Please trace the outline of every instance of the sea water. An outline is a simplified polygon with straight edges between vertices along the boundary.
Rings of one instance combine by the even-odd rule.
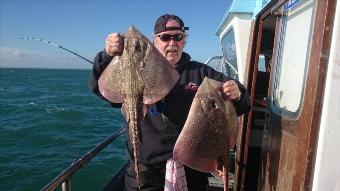
[[[94,94],[88,87],[89,70],[39,69],[24,69],[0,68],[0,190],[39,190],[77,159],[84,155],[96,145],[109,136],[123,125],[123,118],[119,109],[110,107],[109,103]],[[125,137],[123,135],[105,149],[84,168],[79,171],[72,178],[72,190],[100,190],[125,161]]]

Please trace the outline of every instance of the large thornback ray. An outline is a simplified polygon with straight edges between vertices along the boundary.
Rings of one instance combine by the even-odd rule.
[[[131,26],[128,31],[124,36],[124,48],[121,56],[114,57],[102,74],[99,80],[99,89],[102,95],[109,100],[116,103],[120,103],[123,102],[122,109],[127,121],[129,124],[129,132],[134,152],[136,178],[138,186],[140,186],[139,155],[138,144],[139,144],[138,135],[138,129],[146,111],[146,104],[152,104],[160,100],[168,94],[176,83],[179,78],[177,71],[153,45],[146,37],[141,34],[138,30]]]
[[[132,25],[124,36],[124,49],[122,55],[114,57],[99,79],[99,88],[104,97],[115,103],[121,103],[127,97],[129,93],[138,93],[143,95],[143,104],[151,104],[156,102],[166,96],[171,90],[177,81],[179,77],[177,72],[160,52],[154,47],[152,43],[133,26]],[[133,84],[136,83],[136,89],[131,92],[131,84]]]
[[[190,167],[199,171],[211,173],[216,173],[219,167],[223,166],[223,170],[225,185],[226,190],[228,185],[227,170],[227,165],[229,149],[236,143],[237,134],[238,130],[237,126],[238,122],[236,112],[232,102],[222,98],[221,91],[222,83],[205,77],[196,94],[192,103],[186,122],[175,144],[173,155],[174,159]]]

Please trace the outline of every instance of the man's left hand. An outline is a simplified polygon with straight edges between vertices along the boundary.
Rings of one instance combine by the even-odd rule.
[[[241,92],[238,87],[237,83],[233,80],[230,80],[222,84],[222,90],[223,98],[226,99],[233,101],[239,101],[241,97]]]

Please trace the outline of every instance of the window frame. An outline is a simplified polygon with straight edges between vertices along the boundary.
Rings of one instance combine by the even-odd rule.
[[[275,41],[279,42],[275,48],[275,57],[272,58],[275,60],[275,64],[273,86],[271,94],[271,107],[272,111],[279,115],[284,116],[291,119],[297,119],[299,116],[303,107],[303,102],[305,94],[306,88],[307,78],[307,74],[309,66],[311,54],[313,32],[315,21],[316,0],[311,0],[313,5],[312,10],[311,18],[309,26],[309,30],[307,44],[306,48],[307,48],[305,61],[303,71],[303,75],[302,80],[303,80],[301,88],[299,104],[298,103],[296,111],[291,111],[280,106],[275,104],[275,102],[278,92],[278,88],[280,81],[282,65],[282,60],[283,56],[281,56],[285,53],[282,48],[284,47],[285,37],[287,26],[286,24],[288,17],[284,17],[284,9],[294,8],[294,5],[299,1],[295,1],[292,5],[289,0],[282,4],[278,9],[282,15],[279,20],[279,23],[276,34],[278,34]]]

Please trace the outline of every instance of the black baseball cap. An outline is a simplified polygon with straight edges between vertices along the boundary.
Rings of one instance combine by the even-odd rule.
[[[185,27],[184,24],[183,20],[179,17],[173,14],[165,14],[161,16],[156,20],[154,28],[154,34],[157,34],[164,31],[179,30],[185,32],[185,30],[189,30],[189,27]],[[181,27],[166,27],[166,23],[170,20],[174,20],[178,22],[180,26]]]

